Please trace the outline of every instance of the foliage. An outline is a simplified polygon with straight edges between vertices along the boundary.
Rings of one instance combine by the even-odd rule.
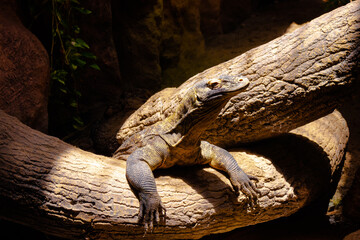
[[[79,98],[82,96],[80,88],[82,80],[80,78],[82,70],[88,67],[98,70],[100,70],[99,66],[95,63],[96,56],[89,51],[90,47],[84,40],[79,37],[80,28],[76,23],[78,14],[86,15],[91,13],[91,11],[80,6],[79,0],[51,0],[52,34],[52,38],[50,54],[52,87],[51,98],[55,105],[61,105],[70,111],[72,118],[72,127],[77,130],[81,130],[85,125],[81,117],[79,109]]]
[[[51,87],[49,103],[49,130],[51,133],[61,137],[74,133],[74,131],[81,130],[85,125],[79,109],[79,101],[82,96],[82,92],[81,87],[87,84],[82,80],[83,72],[91,68],[100,71],[100,67],[96,63],[96,56],[91,52],[90,47],[85,40],[81,38],[80,27],[78,24],[80,17],[84,18],[92,12],[84,7],[83,8],[79,0],[18,0],[20,9],[22,13],[24,25],[30,29],[41,41],[48,51],[50,57],[51,71]]]

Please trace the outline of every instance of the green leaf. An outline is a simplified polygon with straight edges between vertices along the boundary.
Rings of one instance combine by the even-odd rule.
[[[73,30],[75,34],[79,34],[80,32],[80,27],[78,25],[74,25],[73,28]]]
[[[56,80],[60,82],[59,80],[64,81],[65,81],[65,80],[67,76],[68,72],[62,69],[58,69],[60,70],[55,70],[52,72],[51,73],[51,79]]]
[[[86,61],[83,60],[79,58],[74,58],[73,60],[75,61],[78,66],[82,67],[86,65]]]
[[[66,94],[67,94],[67,90],[64,88],[60,88],[60,91]]]
[[[88,44],[83,40],[79,38],[77,38],[76,41],[77,43],[84,47],[89,49],[90,48]]]
[[[82,52],[81,55],[87,58],[95,60],[98,58],[92,53],[90,52]]]
[[[82,56],[83,55],[77,52],[74,53],[73,52],[71,57],[72,57],[75,58],[73,57],[78,58]]]
[[[75,39],[74,38],[71,42],[71,44],[75,47],[81,48],[85,48],[89,49],[90,48],[88,44],[83,40],[79,38]]]
[[[81,97],[82,96],[81,92],[80,92],[76,90],[74,90],[75,94],[79,97]]]
[[[73,119],[74,121],[82,126],[84,125],[84,123],[80,117],[76,116],[74,116]]]
[[[64,80],[62,79],[57,78],[56,80],[61,83],[61,84],[66,85]]]
[[[82,130],[82,126],[78,126],[77,124],[74,124],[72,125],[74,129],[79,130],[79,131]]]
[[[76,10],[83,14],[87,14],[85,15],[90,14],[93,12],[89,10],[82,7],[74,7]]]
[[[76,70],[78,67],[78,66],[74,64],[70,64],[70,66],[72,70]]]
[[[81,3],[77,0],[71,0],[71,2],[78,4],[79,4]]]
[[[92,64],[88,67],[90,67],[97,70],[101,71],[100,67],[96,64]]]
[[[76,108],[78,107],[78,103],[74,100],[73,99],[70,103],[70,106]]]

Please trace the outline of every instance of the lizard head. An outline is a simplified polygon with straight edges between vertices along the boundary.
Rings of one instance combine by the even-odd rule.
[[[216,118],[223,107],[230,99],[232,97],[245,90],[249,83],[249,81],[246,77],[240,76],[235,76],[221,75],[220,77],[209,79],[204,79],[196,83],[195,86],[188,91],[183,98],[177,109],[170,118],[174,121],[168,121],[170,128],[174,128],[181,132],[181,135],[192,139],[189,143],[192,143],[199,140],[201,135]]]
[[[216,104],[225,103],[232,97],[236,95],[245,89],[249,85],[249,81],[246,77],[240,76],[236,76],[222,75],[218,77],[211,79],[205,79],[199,82],[195,87],[195,92],[198,104],[201,105],[205,104],[210,105]]]

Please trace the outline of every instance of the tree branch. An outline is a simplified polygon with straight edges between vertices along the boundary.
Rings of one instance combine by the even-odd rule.
[[[196,81],[206,78],[213,78],[223,74],[232,75],[242,75],[248,77],[251,83],[246,92],[241,93],[230,100],[218,117],[217,121],[206,131],[203,138],[219,146],[231,147],[240,143],[247,143],[285,133],[295,128],[331,113],[351,89],[352,83],[358,77],[360,42],[360,1],[354,1],[349,4],[317,18],[293,32],[282,36],[268,43],[253,49],[231,60],[220,64],[194,76],[176,89],[166,89],[154,95],[138,110],[128,118],[117,134],[117,139],[120,144],[131,135],[163,119],[174,111],[180,100],[185,93]]]
[[[292,214],[309,202],[326,193],[334,171],[339,166],[348,137],[348,130],[345,121],[338,112],[334,113],[298,129],[292,134],[259,143],[246,149],[236,149],[231,152],[245,172],[260,178],[258,186],[262,194],[255,207],[251,208],[246,198],[242,194],[238,199],[233,192],[228,178],[214,169],[198,167],[178,168],[155,171],[156,181],[161,198],[167,210],[166,224],[158,227],[149,237],[161,239],[170,238],[199,238],[208,234],[224,232],[237,228],[267,221]],[[128,239],[143,238],[143,227],[137,224],[138,201],[130,189],[125,176],[125,162],[89,153],[65,143],[56,138],[43,134],[24,125],[0,110],[0,214],[2,218],[28,225],[50,234],[73,239],[88,237],[95,239],[103,239],[124,237]]]

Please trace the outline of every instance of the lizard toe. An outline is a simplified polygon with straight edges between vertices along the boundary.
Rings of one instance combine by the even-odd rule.
[[[164,206],[161,201],[159,196],[153,194],[149,195],[145,194],[141,194],[140,197],[140,205],[138,219],[139,219],[139,223],[142,223],[144,227],[145,234],[148,232],[153,232],[155,224],[159,224],[160,220],[165,219],[166,211]]]

